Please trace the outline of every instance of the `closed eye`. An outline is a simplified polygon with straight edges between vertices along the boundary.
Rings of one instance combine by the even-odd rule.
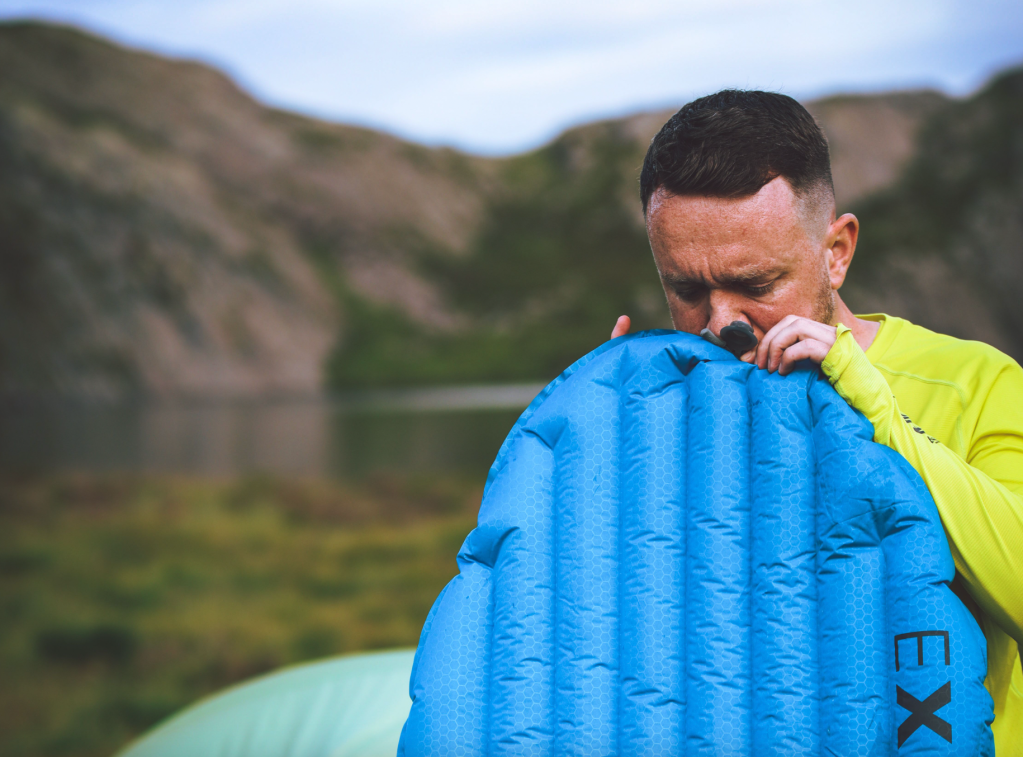
[[[742,282],[737,282],[742,290],[750,297],[759,297],[770,293],[784,277],[784,275],[776,275],[764,283],[754,283],[758,279],[752,279],[752,281]],[[760,281],[764,281],[763,277],[758,277]]]
[[[748,293],[754,296],[760,296],[768,293],[774,287],[774,282],[770,282],[766,284],[753,286],[748,284],[745,288]]]
[[[691,286],[684,286],[676,287],[674,291],[677,297],[682,300],[690,303],[699,301],[706,295],[707,287],[700,285],[693,285]]]

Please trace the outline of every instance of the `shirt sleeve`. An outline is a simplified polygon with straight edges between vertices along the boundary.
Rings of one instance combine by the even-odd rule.
[[[838,393],[874,425],[874,440],[897,451],[916,469],[932,494],[948,537],[955,564],[981,609],[1017,643],[1023,643],[1023,497],[1023,439],[1019,431],[1001,427],[993,404],[981,416],[993,416],[986,429],[978,426],[978,436],[968,455],[969,463],[903,415],[883,375],[871,364],[848,328],[840,324],[836,341],[820,366]],[[1000,374],[986,400],[986,406],[1003,398],[1016,403],[1023,394],[1023,376],[1014,376],[1017,372]]]

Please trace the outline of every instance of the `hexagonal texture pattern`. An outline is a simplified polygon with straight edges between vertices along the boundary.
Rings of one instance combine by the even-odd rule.
[[[986,649],[980,627],[948,587],[955,570],[933,501],[917,474],[898,454],[872,442],[872,428],[810,366],[784,378],[754,369],[697,338],[674,332],[645,332],[608,343],[573,365],[539,395],[512,429],[488,477],[479,523],[459,552],[460,573],[438,598],[423,631],[410,683],[413,705],[402,736],[400,755],[514,755],[761,756],[992,755],[992,702],[985,689]]]

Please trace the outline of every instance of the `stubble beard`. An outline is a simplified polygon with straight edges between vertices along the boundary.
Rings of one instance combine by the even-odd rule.
[[[812,320],[829,325],[833,325],[835,306],[835,292],[831,287],[830,277],[826,269],[824,270],[816,298]]]

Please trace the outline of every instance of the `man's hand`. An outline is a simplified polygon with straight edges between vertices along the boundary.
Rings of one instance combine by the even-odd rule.
[[[807,318],[790,315],[784,318],[768,331],[755,349],[740,356],[742,361],[755,363],[759,368],[785,375],[790,374],[799,360],[808,359],[819,365],[824,359],[838,337],[836,327],[817,322]]]
[[[837,331],[835,327],[798,316],[788,315],[768,331],[755,349],[743,354],[740,359],[772,372],[788,375],[800,360],[808,359],[817,364],[822,362],[837,338]],[[631,327],[631,319],[626,315],[621,315],[611,333],[611,339],[628,334]]]

